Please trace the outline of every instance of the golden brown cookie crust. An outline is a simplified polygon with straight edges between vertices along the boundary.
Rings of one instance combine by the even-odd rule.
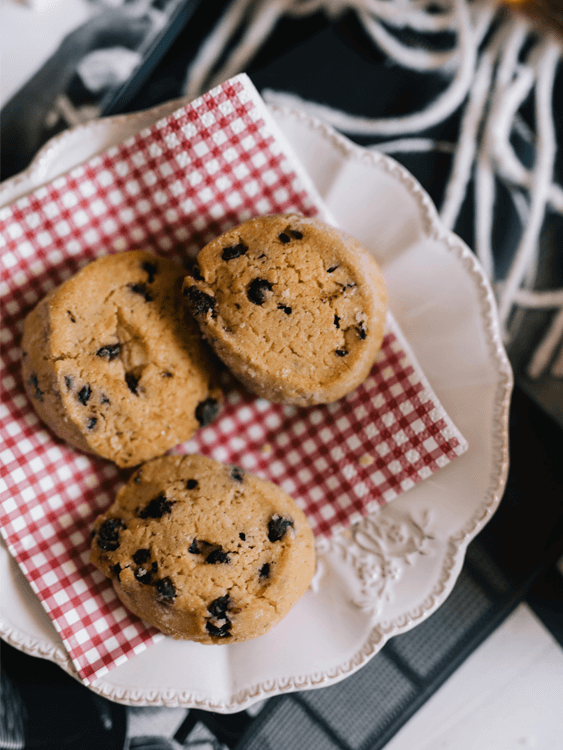
[[[29,397],[40,417],[60,437],[79,449],[110,459],[122,467],[135,466],[190,438],[203,421],[209,421],[218,410],[221,392],[212,385],[212,368],[196,324],[183,309],[180,289],[185,272],[179,264],[141,251],[131,251],[101,258],[91,263],[44,298],[26,318],[23,339],[23,379]]]
[[[319,221],[293,214],[254,218],[218,237],[200,251],[192,276],[186,276],[183,291],[186,303],[218,355],[250,390],[275,402],[309,405],[335,401],[350,392],[367,377],[383,341],[388,294],[382,275],[374,259],[355,239]]]
[[[162,457],[145,464],[118,494],[115,503],[96,522],[91,554],[91,562],[111,579],[118,595],[127,608],[168,635],[207,644],[240,642],[260,636],[282,619],[305,592],[313,575],[315,564],[314,538],[306,517],[292,499],[278,487],[236,467],[224,465],[200,455]]]

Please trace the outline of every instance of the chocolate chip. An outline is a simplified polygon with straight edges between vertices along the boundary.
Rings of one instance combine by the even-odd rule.
[[[272,290],[272,285],[267,279],[255,278],[249,285],[247,289],[247,297],[253,304],[261,306],[266,299],[266,293]]]
[[[211,602],[208,606],[208,610],[211,615],[215,618],[219,619],[223,619],[230,605],[230,597],[228,593],[223,596],[218,598]]]
[[[204,427],[211,423],[216,417],[220,410],[220,405],[216,399],[212,398],[207,398],[207,399],[199,403],[195,411],[196,418],[202,427]]]
[[[230,562],[229,554],[219,547],[210,552],[207,556],[205,562],[209,564],[226,564]]]
[[[151,567],[152,572],[156,573],[158,570],[158,563],[155,561],[156,562],[152,562]]]
[[[105,405],[109,405],[111,403],[108,397],[104,394],[102,394],[101,397],[101,403]]]
[[[188,550],[192,554],[202,555],[207,557],[213,553],[217,554],[222,552],[220,545],[213,544],[205,540],[194,538],[192,541]],[[212,556],[211,563],[218,562],[222,562],[222,560],[214,561]]]
[[[362,321],[357,328],[359,338],[364,341],[367,336],[367,332],[364,326],[363,322]]]
[[[144,519],[149,518],[159,519],[165,514],[170,514],[172,506],[174,502],[167,499],[164,494],[160,494],[149,502],[138,514],[140,518]]]
[[[117,563],[112,567],[112,571],[113,573],[118,579],[119,581],[120,577],[121,567],[119,563]]]
[[[120,546],[119,535],[120,530],[126,528],[126,526],[122,519],[116,518],[109,518],[101,524],[97,532],[98,538],[97,543],[100,548],[105,551],[115,551]]]
[[[76,323],[76,319],[75,318],[69,309],[68,311],[67,309],[67,314],[68,314],[71,321],[71,322]]]
[[[327,273],[333,273],[338,267],[338,265],[333,265],[327,269]]]
[[[335,354],[340,357],[343,357],[347,355],[348,353],[346,350],[338,349],[336,351],[335,349]]]
[[[194,489],[198,487],[198,481],[194,479],[188,479],[186,485],[187,489],[190,490]]]
[[[294,523],[292,519],[282,517],[277,514],[273,515],[268,524],[268,539],[272,542],[280,541],[285,535],[289,527],[293,527]]]
[[[188,549],[188,552],[192,554],[201,554],[203,544],[207,544],[195,539],[194,538]]]
[[[303,234],[300,231],[296,230],[289,230],[294,239],[298,239],[298,240],[303,238]]]
[[[28,356],[28,352],[24,351],[22,351],[22,358],[26,358]]]
[[[147,290],[146,284],[142,283],[132,283],[128,285],[129,290],[134,293],[144,297],[145,301],[148,302],[152,301],[153,297],[149,290]]]
[[[64,380],[66,385],[67,389],[71,390],[73,385],[73,378],[70,376],[65,376]]]
[[[235,481],[241,483],[244,481],[244,470],[238,466],[234,466],[231,470],[231,478]]]
[[[247,252],[248,247],[242,242],[230,247],[224,248],[222,255],[222,259],[226,261],[239,257]]]
[[[187,270],[189,275],[196,280],[204,280],[198,265],[196,261],[188,266]]]
[[[159,598],[166,601],[173,601],[176,596],[176,590],[174,585],[172,581],[168,576],[159,580],[155,584],[156,590]]]
[[[142,473],[140,470],[137,475],[136,475],[134,479],[134,483],[137,485],[141,483],[142,479]]]
[[[246,537],[245,533],[241,532],[240,534],[239,532],[239,538],[243,541],[247,540],[246,539]]]
[[[280,233],[278,236],[279,240],[283,243],[286,244],[290,242],[291,240],[290,236],[288,234],[284,233]]]
[[[134,571],[134,575],[136,580],[145,585],[150,584],[152,579],[152,572],[141,567]]]
[[[228,619],[222,626],[218,627],[211,622],[207,620],[206,628],[211,635],[220,638],[230,637],[231,634],[228,631],[232,628],[232,624]]]
[[[77,397],[81,404],[86,405],[90,397],[92,392],[91,387],[87,384],[78,392]]]
[[[270,574],[270,565],[269,563],[265,563],[261,568],[259,572],[259,578],[262,579],[268,578]]]
[[[140,378],[136,376],[132,373],[129,372],[125,374],[125,380],[127,385],[129,389],[134,395],[138,395],[137,390],[138,384]]]
[[[87,422],[87,428],[88,430],[92,430],[95,426],[97,423],[98,419],[95,417],[90,417]]]
[[[143,270],[148,274],[148,282],[149,284],[153,283],[156,274],[158,269],[157,265],[149,261],[145,261],[142,265]]]
[[[137,565],[141,565],[146,562],[150,559],[151,554],[149,549],[144,549],[144,548],[136,551],[132,556],[133,560]]]
[[[166,378],[172,378],[173,376],[173,374],[168,371],[164,371],[161,375]]]
[[[292,312],[292,308],[287,306],[285,306],[282,304],[278,304],[278,309],[283,310],[286,315],[290,315]]]
[[[43,391],[40,389],[37,376],[36,374],[32,374],[29,379],[29,383],[35,390],[34,394],[33,394],[36,399],[42,402],[43,400]]]
[[[334,324],[337,329],[341,328],[340,327],[340,320],[339,316],[335,315],[334,318]]]
[[[211,312],[212,317],[216,317],[215,308],[217,301],[214,297],[203,292],[194,286],[191,286],[183,289],[183,294],[186,298],[187,304],[190,310],[193,315],[205,315],[209,312]]]
[[[117,343],[116,344],[112,344],[101,347],[96,353],[96,356],[106,358],[109,362],[119,357],[120,352],[121,348],[121,344]]]

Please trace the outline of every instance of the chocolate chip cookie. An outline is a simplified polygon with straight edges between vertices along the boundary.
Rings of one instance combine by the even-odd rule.
[[[200,455],[176,456],[158,458],[143,465],[119,493],[113,505],[96,521],[90,560],[111,580],[118,595],[127,608],[169,636],[209,644],[224,644],[244,641],[264,634],[284,617],[307,589],[315,569],[315,558],[313,534],[303,513],[291,498],[278,487],[237,467],[222,464]]]
[[[218,355],[250,390],[274,402],[308,405],[333,402],[356,388],[368,375],[383,341],[387,301],[387,292],[381,272],[373,257],[355,239],[315,219],[289,214],[252,219],[218,237],[202,249],[192,270],[184,282],[183,293],[187,305]]]
[[[212,367],[196,322],[183,308],[181,290],[185,269],[172,261],[140,251],[133,251],[103,257],[91,263],[44,298],[26,318],[23,339],[23,379],[29,397],[40,417],[57,435],[79,449],[110,459],[122,467],[135,466],[190,438],[197,428],[210,422],[219,412],[221,393],[212,383]]]

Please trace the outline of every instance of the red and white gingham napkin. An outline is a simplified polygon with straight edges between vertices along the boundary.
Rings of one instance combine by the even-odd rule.
[[[247,76],[239,75],[131,138],[0,211],[0,264],[4,319],[1,335],[3,399],[0,416],[0,524],[3,537],[57,629],[82,681],[89,683],[163,636],[124,609],[109,582],[87,562],[93,521],[112,502],[118,485],[128,477],[111,463],[75,451],[46,431],[24,394],[20,372],[20,339],[25,315],[50,290],[93,259],[109,252],[140,248],[184,261],[220,232],[254,215],[292,211],[328,218],[321,201]],[[332,405],[302,409],[274,405],[251,396],[231,382],[221,416],[177,451],[204,453],[218,460],[235,463],[283,486],[306,511],[316,535],[332,535],[397,496],[463,452],[468,446],[439,403],[390,315],[382,352],[367,381],[346,398]]]

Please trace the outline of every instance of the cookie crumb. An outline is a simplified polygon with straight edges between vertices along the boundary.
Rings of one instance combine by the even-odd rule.
[[[374,458],[367,454],[365,454],[358,459],[358,463],[362,466],[366,467],[372,465],[374,462]]]

